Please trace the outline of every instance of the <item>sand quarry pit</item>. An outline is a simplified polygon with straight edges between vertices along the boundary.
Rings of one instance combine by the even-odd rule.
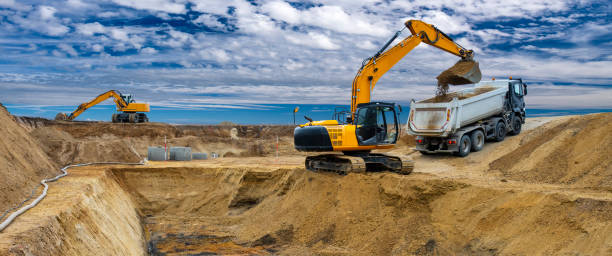
[[[281,136],[281,154],[278,159],[268,148],[271,133],[282,133],[282,128],[246,128],[240,143],[223,132],[227,128],[217,128],[219,134],[203,132],[196,136],[183,131],[174,134],[172,140],[181,141],[190,136],[202,137],[196,146],[207,147],[207,143],[232,147],[237,155],[213,160],[185,162],[151,162],[141,166],[118,165],[70,168],[70,175],[52,184],[48,197],[0,233],[0,255],[608,255],[612,254],[612,184],[610,151],[604,147],[612,142],[612,113],[581,116],[529,119],[522,134],[506,138],[504,142],[487,144],[484,149],[465,158],[458,158],[447,155],[423,156],[413,152],[408,140],[392,151],[411,155],[417,163],[414,173],[406,176],[389,173],[350,174],[345,176],[304,171],[304,155],[293,152],[289,133]],[[73,159],[89,160],[98,156],[82,153],[83,145],[105,138],[108,143],[130,137],[128,146],[143,155],[147,144],[158,139],[144,136],[123,135],[110,129],[91,136],[79,136],[72,124],[29,119],[25,120],[12,120],[23,133],[13,135],[16,143],[26,138],[41,145],[40,152],[45,152],[49,157],[39,156],[45,164],[54,165]],[[70,135],[69,146],[40,135],[49,129]],[[263,149],[260,156],[236,156],[242,152],[249,152],[257,142]],[[0,189],[3,196],[22,198],[25,191]],[[6,186],[34,187],[36,181],[18,180]],[[48,148],[64,148],[71,157],[62,157]],[[158,124],[168,130],[184,128]],[[109,125],[91,123],[75,125]],[[42,175],[55,175],[54,170]],[[5,174],[11,170],[0,169]]]

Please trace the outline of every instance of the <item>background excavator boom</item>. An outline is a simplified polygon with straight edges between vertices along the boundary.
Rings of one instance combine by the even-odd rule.
[[[68,114],[67,120],[72,121],[86,110],[104,101],[109,98],[113,97],[115,103],[118,111],[128,106],[129,103],[124,100],[119,93],[114,90],[110,90],[97,96],[97,97],[90,101],[79,105],[78,108],[69,115]]]

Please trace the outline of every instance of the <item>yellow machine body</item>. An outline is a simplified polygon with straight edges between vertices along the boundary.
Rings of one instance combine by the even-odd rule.
[[[117,110],[119,111],[126,112],[150,112],[150,105],[147,103],[129,103],[126,107],[122,108],[119,108],[119,106],[117,106]]]
[[[324,127],[328,132],[332,147],[332,151],[356,151],[363,150],[386,149],[392,148],[394,144],[366,145],[359,145],[356,135],[356,125],[348,124],[340,125],[337,120],[324,120],[320,121],[314,121],[300,126],[300,127],[309,126],[311,125]]]

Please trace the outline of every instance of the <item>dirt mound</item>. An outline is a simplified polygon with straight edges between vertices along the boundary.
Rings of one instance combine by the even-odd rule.
[[[60,166],[76,163],[101,162],[122,162],[133,163],[138,162],[142,159],[136,152],[129,140],[121,139],[111,136],[106,135],[95,139],[76,139],[68,133],[52,127],[42,127],[32,130],[30,134],[40,142],[40,147]]]
[[[52,163],[44,151],[39,148],[37,141],[29,136],[26,130],[19,126],[5,108],[0,108],[0,134],[3,136],[0,140],[0,177],[0,211],[0,215],[20,202],[28,197],[32,191],[42,179],[54,176],[59,173],[58,167]]]
[[[596,187],[600,189],[612,190],[612,134],[612,113],[602,113],[573,117],[563,122],[546,125],[529,132],[520,142],[520,147],[513,151],[494,161],[489,165],[491,170],[498,170],[505,176],[512,179],[530,182],[537,182],[567,184],[586,187]]]
[[[454,98],[458,98],[460,100],[466,99],[472,97],[482,94],[495,90],[495,88],[493,87],[481,87],[474,89],[473,93],[464,93],[460,91],[458,92],[447,93],[440,95],[438,95],[432,98],[421,101],[423,103],[436,103],[449,102],[453,100]]]

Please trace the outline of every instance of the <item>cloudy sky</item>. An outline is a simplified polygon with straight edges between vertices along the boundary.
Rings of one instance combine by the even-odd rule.
[[[612,8],[608,1],[452,0],[377,1],[373,0],[306,1],[214,0],[62,0],[52,1],[0,0],[0,102],[15,107],[75,106],[108,89],[134,93],[139,101],[146,101],[157,107],[184,109],[240,109],[261,108],[267,104],[348,104],[352,79],[362,60],[370,56],[409,19],[420,19],[435,25],[462,45],[475,51],[485,79],[493,77],[522,77],[530,86],[528,102],[530,108],[612,109]],[[456,57],[423,44],[410,53],[379,82],[373,98],[380,101],[406,102],[431,96],[434,91],[436,75],[457,61]],[[409,36],[407,29],[401,36]]]

